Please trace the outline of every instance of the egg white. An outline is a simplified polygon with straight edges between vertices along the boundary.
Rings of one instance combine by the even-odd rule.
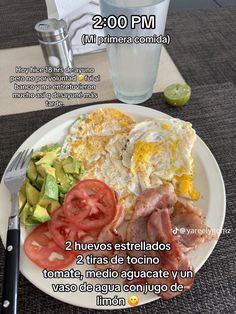
[[[191,156],[191,152],[196,138],[196,134],[189,122],[182,121],[178,119],[162,119],[146,120],[136,124],[134,120],[130,117],[113,109],[104,110],[100,109],[85,117],[81,117],[73,124],[68,135],[65,140],[62,151],[62,159],[69,155],[80,161],[85,170],[80,179],[98,179],[104,182],[117,192],[119,198],[125,205],[127,216],[129,218],[133,209],[137,196],[145,189],[158,186],[167,181],[176,183],[176,176],[187,175],[193,175],[193,160]],[[184,196],[189,197],[188,193]]]

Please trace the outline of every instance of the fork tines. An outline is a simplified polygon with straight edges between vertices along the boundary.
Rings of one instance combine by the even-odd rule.
[[[29,149],[26,149],[26,150],[19,152],[17,155],[10,164],[6,170],[6,172],[10,172],[18,169],[22,169],[23,167],[27,167],[32,155],[33,151],[33,148],[29,153]]]

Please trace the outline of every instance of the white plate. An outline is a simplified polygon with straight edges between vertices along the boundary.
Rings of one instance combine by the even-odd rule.
[[[204,210],[206,224],[220,233],[224,222],[226,205],[224,184],[220,170],[214,157],[204,142],[198,137],[194,146],[193,153],[196,166],[196,173],[195,184],[201,194],[201,199],[195,204]],[[168,118],[169,116],[161,112],[148,108],[134,105],[116,104],[107,104],[84,107],[64,114],[54,119],[40,128],[35,132],[20,146],[18,150],[33,147],[35,150],[46,144],[56,142],[62,142],[67,132],[69,127],[80,114],[86,114],[100,107],[113,107],[123,111],[131,115],[139,121],[148,118]],[[89,308],[101,308],[96,305],[96,294],[102,293],[63,292],[65,293],[53,292],[51,285],[53,283],[58,283],[81,284],[77,279],[56,279],[52,280],[43,278],[41,269],[36,266],[26,257],[22,248],[26,234],[22,227],[21,238],[21,248],[20,269],[23,275],[32,283],[41,290],[55,298],[73,305]],[[4,244],[6,240],[6,236],[7,222],[11,205],[9,192],[1,181],[0,192],[0,233]],[[206,261],[215,247],[217,241],[212,241],[201,246],[190,254],[191,261],[196,271],[198,271]],[[153,294],[144,295],[140,293],[135,293],[139,297],[140,301],[139,305],[156,300],[157,297]],[[126,299],[134,293],[108,293],[105,297],[111,297],[118,295]],[[118,281],[110,279],[108,280],[86,280],[87,282],[96,283],[118,283]],[[89,266],[79,266],[73,265],[68,268],[73,268],[85,269]],[[123,307],[106,307],[106,309],[117,309]],[[125,307],[129,307],[127,302]],[[12,158],[18,153],[16,152]]]

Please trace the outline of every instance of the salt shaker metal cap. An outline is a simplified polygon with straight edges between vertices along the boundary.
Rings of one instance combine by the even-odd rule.
[[[37,33],[38,39],[42,49],[46,63],[49,66],[65,68],[70,67],[70,68],[74,67],[72,50],[70,40],[68,34],[66,21],[62,20],[52,19],[47,19],[37,23],[35,26],[35,29]]]

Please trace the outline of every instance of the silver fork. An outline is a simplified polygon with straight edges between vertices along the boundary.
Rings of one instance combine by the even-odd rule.
[[[4,182],[6,186],[11,194],[12,202],[11,207],[11,211],[8,222],[8,226],[6,246],[5,265],[4,271],[3,292],[2,305],[2,309],[1,313],[5,313],[13,314],[17,313],[17,305],[19,266],[20,240],[20,226],[19,219],[18,198],[18,194],[19,190],[23,183],[28,165],[32,155],[33,150],[29,151],[29,149],[19,152],[19,153],[10,164],[7,168],[4,177]]]

